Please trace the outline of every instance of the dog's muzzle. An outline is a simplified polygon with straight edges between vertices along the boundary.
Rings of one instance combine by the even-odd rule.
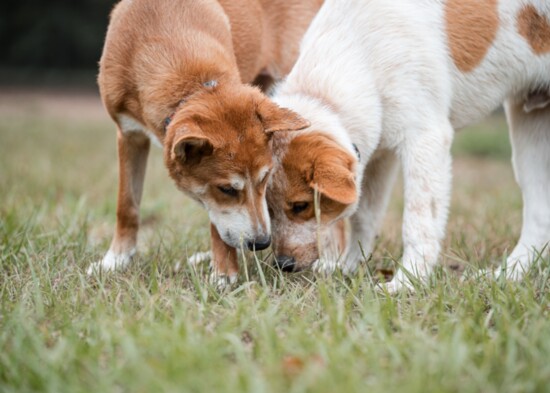
[[[295,258],[287,256],[278,256],[275,258],[276,266],[284,272],[293,272],[295,268],[296,264]]]
[[[271,237],[269,236],[263,236],[255,239],[251,241],[247,241],[246,245],[250,251],[260,251],[265,249],[269,247],[271,243]]]

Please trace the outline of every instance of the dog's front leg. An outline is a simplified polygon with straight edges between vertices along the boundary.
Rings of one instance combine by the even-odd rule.
[[[119,183],[117,205],[117,221],[114,236],[109,250],[101,261],[93,264],[88,269],[88,275],[98,270],[107,271],[125,268],[130,262],[136,248],[139,225],[139,212],[148,155],[150,147],[150,140],[143,132],[121,132],[120,127],[117,135],[119,167]]]
[[[357,211],[351,218],[351,232],[350,241],[346,255],[342,263],[342,269],[345,274],[350,274],[356,271],[362,261],[371,254],[374,244],[375,238],[379,231],[380,225],[386,210],[392,187],[395,181],[398,166],[397,165],[398,160],[394,152],[389,150],[383,150],[376,153],[368,164],[363,177],[361,197]]]
[[[212,269],[211,276],[211,282],[218,287],[225,287],[226,285],[235,283],[237,279],[238,269],[237,250],[234,248],[226,244],[221,238],[215,226],[211,224],[212,257],[211,264]]]
[[[406,136],[400,151],[403,169],[405,203],[403,221],[403,232],[404,252],[401,269],[398,270],[391,282],[387,284],[387,289],[391,292],[397,291],[403,287],[412,288],[411,277],[423,281],[428,277],[437,261],[440,249],[440,243],[444,235],[451,189],[451,160],[450,147],[454,131],[448,122],[442,122],[443,126],[425,129],[410,130]]]

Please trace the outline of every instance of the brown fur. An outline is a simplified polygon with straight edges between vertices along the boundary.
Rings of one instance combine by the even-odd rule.
[[[189,184],[222,181],[229,170],[252,169],[270,163],[269,138],[259,121],[244,131],[236,124],[263,110],[255,110],[261,105],[267,106],[265,97],[257,90],[245,88],[241,84],[251,82],[260,75],[276,79],[287,73],[296,60],[300,39],[321,4],[320,0],[147,0],[122,0],[113,10],[101,60],[98,82],[105,107],[116,123],[121,115],[130,116],[149,130],[164,144],[168,143],[166,162],[172,176],[180,188],[189,193]],[[135,247],[139,222],[139,207],[149,145],[149,141],[134,133],[124,134],[119,124],[118,141],[120,175],[116,231],[111,248],[117,253],[128,252]],[[189,137],[184,144],[197,164],[184,169],[177,149],[173,149],[176,135],[184,133],[184,129],[198,131],[194,146]],[[274,105],[265,110],[264,125],[289,113],[278,112]],[[175,124],[187,123],[187,127],[171,126],[171,133],[165,134],[164,121],[173,114]],[[224,252],[218,257],[214,257],[215,264],[227,257],[233,258],[237,254]],[[217,80],[217,87],[204,87],[204,82]],[[222,195],[210,195],[220,203],[224,203]],[[213,244],[214,253],[223,248]],[[226,115],[226,107],[234,108]],[[228,121],[222,132],[220,126]]]
[[[336,222],[334,229],[335,234],[334,232],[335,239],[337,239],[338,245],[338,250],[340,255],[343,254],[346,249],[347,245],[347,221],[343,219]]]
[[[318,191],[321,195],[321,218],[330,220],[341,212],[345,206],[355,201],[357,196],[354,178],[352,174],[356,159],[348,153],[340,148],[337,143],[324,134],[316,132],[310,132],[294,137],[288,146],[288,150],[283,159],[283,167],[288,183],[285,199],[288,206],[287,215],[294,215],[291,211],[291,202],[313,202],[314,190]],[[314,216],[313,203],[311,203],[309,208],[298,216],[306,220]]]
[[[207,185],[206,190],[202,197],[202,201],[211,200],[220,206],[230,207],[235,203],[249,207],[260,205],[265,193],[265,181],[255,184],[256,190],[253,202],[246,193],[240,193],[236,200],[220,191],[217,186],[224,186],[230,183],[230,175],[238,174],[256,179],[261,169],[272,165],[272,155],[269,146],[270,136],[274,129],[285,129],[302,128],[308,124],[288,111],[282,111],[255,88],[246,86],[231,87],[231,95],[222,88],[204,94],[209,98],[198,97],[189,101],[176,115],[168,128],[165,140],[165,163],[171,176],[183,192]],[[195,147],[200,143],[201,148],[189,151],[197,157],[184,157],[176,151],[185,149],[190,140]]]
[[[275,170],[271,180],[267,197],[273,215],[279,217],[275,222],[282,226],[286,222],[301,222],[313,226],[315,222],[315,189],[320,193],[320,221],[325,226],[339,216],[348,205],[356,200],[357,196],[355,181],[352,174],[357,161],[355,156],[344,150],[328,136],[320,132],[311,131],[294,137],[289,141],[285,138],[277,138],[276,152],[281,161],[279,170]],[[274,253],[278,256],[290,255],[296,259],[295,271],[310,267],[311,263],[320,257],[316,241],[306,244],[297,241],[292,237],[277,236],[273,238]],[[329,242],[323,246],[331,248],[335,245],[341,252],[345,249],[346,233],[345,222],[341,220],[327,227],[325,235],[321,236],[322,242]],[[293,209],[296,203],[307,203],[306,208],[298,212]],[[274,227],[274,233],[281,233],[282,228]]]
[[[237,252],[235,248],[229,246],[223,242],[215,226],[212,224],[210,225],[211,235],[212,259],[213,273],[217,276],[228,276],[228,277],[236,275],[238,271]]]
[[[527,40],[527,41],[535,54],[540,55],[550,52],[550,23],[544,15],[541,15],[533,5],[525,5],[518,15],[517,20],[517,26],[519,34]]]
[[[499,25],[498,6],[497,0],[448,0],[445,7],[445,20],[449,46],[453,60],[458,69],[463,72],[469,72],[476,68],[483,60],[496,37]]]

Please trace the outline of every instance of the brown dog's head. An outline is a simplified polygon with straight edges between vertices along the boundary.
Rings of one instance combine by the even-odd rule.
[[[202,204],[207,210],[223,241],[238,249],[242,243],[249,248],[259,250],[270,246],[270,221],[265,196],[266,186],[272,167],[271,135],[275,132],[302,129],[308,126],[307,122],[291,111],[280,108],[269,100],[255,88],[239,85],[224,88],[218,87],[193,96],[178,108],[167,130],[164,142],[165,162],[170,174],[180,189]]]
[[[320,132],[313,131],[295,136],[281,146],[281,151],[276,152],[279,161],[272,175],[268,190],[268,199],[274,236],[273,245],[277,264],[286,271],[298,271],[310,266],[319,259],[318,244],[333,250],[338,249],[338,240],[334,235],[340,219],[357,201],[358,197],[354,173],[357,159],[330,137]],[[316,216],[316,205],[320,210],[320,215]]]

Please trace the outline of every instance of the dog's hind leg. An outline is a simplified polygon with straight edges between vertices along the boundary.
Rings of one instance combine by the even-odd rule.
[[[92,264],[88,269],[88,275],[98,270],[109,271],[125,268],[130,262],[136,248],[139,225],[139,212],[148,155],[150,147],[150,140],[146,134],[136,130],[124,131],[119,127],[117,136],[119,167],[119,182],[117,206],[117,221],[114,236],[109,250],[100,262]]]
[[[512,159],[516,180],[521,188],[523,200],[523,225],[519,241],[507,260],[506,267],[501,273],[506,275],[507,279],[516,280],[521,279],[535,260],[543,253],[547,254],[550,240],[550,106],[539,107],[529,112],[523,101],[509,100],[505,105],[513,151]]]
[[[351,225],[351,234],[347,254],[341,263],[344,274],[349,274],[354,273],[359,266],[361,262],[368,258],[373,249],[375,238],[378,233],[389,199],[390,193],[396,177],[398,166],[398,161],[394,152],[389,150],[382,150],[369,163],[364,173],[361,197],[357,211],[350,219]]]

